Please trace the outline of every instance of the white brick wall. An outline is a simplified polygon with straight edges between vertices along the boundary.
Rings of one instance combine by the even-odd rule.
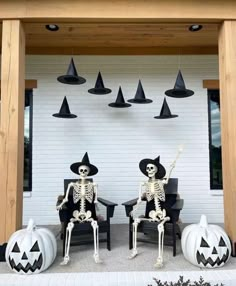
[[[99,167],[99,173],[93,178],[99,185],[99,195],[119,204],[115,211],[113,223],[127,223],[124,208],[121,203],[137,196],[139,182],[146,179],[139,170],[138,163],[142,158],[153,158],[161,154],[161,163],[167,167],[175,157],[179,143],[185,145],[184,151],[180,158],[172,175],[179,178],[179,192],[185,203],[181,216],[183,222],[197,222],[202,213],[207,214],[210,222],[223,222],[223,196],[212,196],[209,180],[208,120],[207,97],[207,90],[202,88],[202,80],[210,78],[214,79],[218,78],[218,61],[217,56],[74,56],[77,72],[88,80],[85,84],[76,86],[64,85],[56,81],[56,77],[66,72],[70,60],[70,56],[27,56],[27,78],[38,79],[38,88],[34,90],[33,145],[33,189],[31,197],[24,197],[24,224],[32,216],[38,224],[54,224],[59,222],[58,215],[55,206],[57,196],[63,193],[63,179],[77,177],[70,170],[70,164],[81,160],[84,153],[88,151],[91,163]],[[179,100],[167,97],[167,101],[173,114],[179,114],[178,118],[166,120],[153,119],[153,116],[158,115],[164,98],[164,91],[173,87],[179,67],[182,72],[187,87],[195,91],[194,96]],[[136,90],[139,77],[141,79],[147,97],[153,99],[153,104],[141,105],[133,104],[131,108],[119,109],[111,108],[106,105],[115,100],[119,85],[121,85],[125,99],[133,98]],[[112,88],[112,94],[104,95],[92,95],[86,91],[93,86],[99,70],[101,70],[106,87]],[[65,120],[52,117],[53,113],[58,112],[63,99],[66,94],[72,112],[78,115],[77,119]]]

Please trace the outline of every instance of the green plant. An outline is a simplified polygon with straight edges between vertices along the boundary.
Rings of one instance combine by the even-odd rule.
[[[180,276],[178,281],[176,282],[166,282],[168,281],[162,282],[163,281],[156,279],[158,278],[153,278],[153,279],[156,283],[157,286],[223,286],[225,285],[221,283],[220,285],[218,284],[212,285],[211,283],[207,282],[205,282],[203,278],[200,275],[199,281],[197,281],[191,282],[190,279],[189,279],[185,281],[184,280],[183,276]],[[151,284],[147,286],[152,286],[152,284]]]

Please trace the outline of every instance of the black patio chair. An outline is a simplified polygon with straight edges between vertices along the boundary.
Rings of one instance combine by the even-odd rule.
[[[181,238],[181,230],[178,223],[180,211],[183,209],[184,200],[179,198],[178,191],[178,178],[170,178],[168,184],[164,186],[166,199],[165,202],[161,202],[161,207],[166,209],[166,214],[170,217],[170,221],[166,222],[164,226],[165,228],[165,239],[168,235],[172,237],[171,242],[172,247],[173,245],[173,256],[176,256],[176,237]],[[145,234],[147,238],[143,239],[138,238],[137,242],[138,241],[154,243],[157,243],[157,240],[150,240],[148,237],[149,234],[158,234],[157,227],[158,223],[156,222],[142,221],[138,226],[138,232],[141,232]],[[134,205],[136,205],[138,198],[131,200],[121,204],[125,206],[126,216],[129,217],[129,249],[133,249],[133,230],[132,225],[134,221],[130,213],[133,209]],[[149,219],[148,215],[150,211],[154,209],[154,200],[147,202],[145,198],[142,200],[146,201],[146,208],[144,217]]]
[[[110,252],[111,248],[110,233],[110,220],[113,216],[115,207],[117,204],[109,201],[102,198],[98,197],[98,202],[102,204],[102,205],[106,207],[106,219],[102,219],[97,216],[96,211],[96,207],[94,201],[94,197],[92,203],[86,202],[86,210],[90,210],[92,213],[92,218],[97,220],[99,228],[99,234],[104,233],[106,234],[106,238],[100,239],[99,238],[99,242],[107,242],[107,248]],[[79,223],[75,222],[75,224],[71,236],[71,246],[84,244],[93,243],[93,230],[89,222]],[[68,224],[73,216],[73,210],[77,209],[75,204],[73,202],[73,191],[71,187],[69,195],[68,202],[64,204],[61,210],[59,210],[59,215],[62,226],[62,230],[61,237],[63,240],[63,257],[65,253],[65,245],[66,229]],[[78,179],[64,179],[64,195],[58,197],[57,204],[58,205],[61,203],[64,197],[69,183],[78,181]],[[92,182],[92,179],[86,179]]]

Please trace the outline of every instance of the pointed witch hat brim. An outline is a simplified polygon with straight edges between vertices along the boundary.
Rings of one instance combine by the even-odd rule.
[[[91,164],[89,160],[88,153],[86,152],[83,157],[82,161],[80,162],[73,163],[70,167],[71,171],[74,172],[74,173],[79,175],[79,173],[78,168],[83,165],[88,166],[90,168],[90,172],[89,172],[88,176],[92,176],[97,174],[98,173],[98,169],[95,165]]]
[[[76,68],[74,62],[73,58],[72,57],[68,68],[67,73],[68,74],[60,76],[56,79],[60,82],[64,84],[77,85],[82,84],[86,82],[86,79],[80,76],[78,76]]]
[[[160,164],[160,156],[156,157],[158,158],[152,159],[144,159],[140,161],[139,166],[140,169],[142,173],[146,176],[148,176],[148,174],[146,170],[148,164],[154,164],[158,169],[158,170],[155,176],[156,179],[161,179],[165,176],[166,172],[166,171],[163,165]]]
[[[111,92],[112,90],[108,88],[105,87],[103,81],[102,76],[100,72],[101,71],[99,71],[95,85],[95,87],[88,90],[89,93],[94,94],[100,95],[105,94],[107,94]]]
[[[179,70],[174,87],[175,88],[165,91],[165,93],[166,95],[171,97],[178,98],[183,98],[191,96],[194,94],[194,91],[187,89],[186,89],[182,74],[180,70]]]
[[[117,97],[115,102],[108,104],[108,106],[118,108],[122,108],[129,107],[132,105],[130,104],[125,102],[122,91],[121,87],[119,87],[119,89]]]
[[[169,107],[165,98],[164,99],[163,103],[160,113],[160,115],[158,116],[153,117],[156,119],[166,119],[175,118],[179,116],[177,115],[175,115],[171,114],[170,108]]]
[[[71,114],[69,106],[67,100],[66,96],[65,96],[62,103],[59,113],[56,113],[51,116],[53,116],[59,118],[64,118],[66,119],[75,118],[78,116],[74,114]]]
[[[141,81],[139,79],[139,81],[136,93],[134,98],[132,99],[127,100],[128,102],[140,104],[144,104],[151,103],[152,101],[151,99],[147,99],[145,96],[145,95]]]

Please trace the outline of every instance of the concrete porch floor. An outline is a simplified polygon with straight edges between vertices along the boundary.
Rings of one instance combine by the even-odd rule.
[[[60,225],[53,227],[53,232],[57,234],[58,242],[58,254],[52,266],[42,274],[50,274],[50,277],[58,277],[52,274],[59,273],[68,275],[77,273],[83,275],[85,277],[91,273],[92,277],[97,273],[100,278],[101,273],[108,272],[112,275],[112,273],[119,273],[120,279],[127,276],[129,272],[132,276],[136,273],[140,273],[137,275],[146,275],[145,272],[150,272],[152,275],[149,282],[152,283],[152,277],[167,277],[167,279],[173,276],[177,282],[179,275],[185,273],[184,276],[198,277],[202,276],[207,277],[209,282],[210,277],[214,278],[217,276],[219,279],[225,275],[230,279],[233,273],[235,273],[235,282],[236,280],[236,258],[231,257],[229,261],[224,267],[218,268],[216,270],[199,268],[191,264],[184,259],[181,249],[180,240],[178,240],[176,257],[173,257],[172,252],[172,246],[164,246],[164,267],[160,269],[153,267],[157,257],[157,245],[148,243],[138,242],[139,255],[130,261],[128,258],[129,253],[128,244],[128,225],[112,225],[111,232],[112,250],[108,251],[106,248],[106,243],[100,243],[100,256],[103,261],[101,264],[95,264],[93,257],[93,244],[71,247],[70,255],[71,259],[70,263],[64,267],[59,264],[62,260],[62,242],[59,238]],[[1,262],[0,265],[0,282],[5,277],[22,277],[22,275],[17,275],[12,272],[5,263]],[[30,277],[46,277],[41,275],[30,275]],[[5,274],[13,274],[11,275],[3,275]],[[121,284],[113,284],[117,286]],[[6,284],[0,284],[1,285],[8,285]],[[122,274],[124,271],[124,277]]]

